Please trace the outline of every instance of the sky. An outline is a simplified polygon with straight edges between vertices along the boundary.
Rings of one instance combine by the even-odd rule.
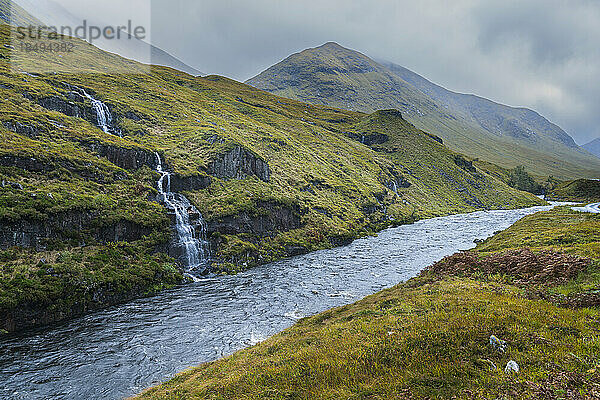
[[[135,0],[136,5],[116,0],[93,1],[58,0],[66,9],[75,10],[85,2],[85,12],[111,17],[110,12],[147,20],[150,10],[152,43],[201,71],[244,81],[293,53],[333,41],[377,59],[390,61],[410,69],[435,83],[457,92],[476,94],[504,104],[532,108],[567,131],[580,145],[600,136],[600,114],[597,106],[600,95],[600,0],[453,0],[449,1],[353,0]]]

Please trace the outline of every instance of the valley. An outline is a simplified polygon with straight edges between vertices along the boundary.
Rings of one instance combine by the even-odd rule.
[[[512,22],[502,20],[526,5],[503,11],[487,4],[362,4],[358,0],[330,10],[331,4],[238,2],[114,2],[62,4],[58,1],[0,0],[0,398],[5,399],[300,399],[600,399],[600,164],[598,139],[579,147],[598,134],[588,103],[595,88],[594,59],[569,36],[592,35],[580,13],[580,28],[554,35],[565,24],[543,21],[556,10],[572,16],[570,9],[546,6]],[[565,130],[531,108],[508,106],[477,95],[453,92],[402,66],[342,46],[331,39],[364,46],[364,50],[439,73],[440,82],[458,82],[506,102],[528,104],[564,125]],[[90,36],[40,35],[69,22]],[[37,26],[38,37],[17,34],[27,27]],[[550,57],[544,47],[566,47]],[[543,24],[539,41],[528,37]],[[381,35],[389,14],[394,23]],[[458,65],[449,61],[466,49]],[[490,22],[479,20],[492,9]],[[312,9],[309,21],[298,17]]]
[[[443,146],[438,138],[416,128],[394,110],[364,114],[283,99],[219,76],[195,77],[164,67],[153,67],[150,75],[138,64],[73,40],[76,51],[65,56],[72,65],[116,66],[136,72],[130,75],[100,75],[95,73],[34,75],[15,74],[6,63],[0,75],[2,93],[0,171],[5,184],[0,190],[3,258],[6,266],[1,288],[3,329],[12,331],[55,321],[132,297],[123,292],[145,295],[181,282],[181,265],[168,257],[181,258],[181,234],[172,228],[185,211],[199,217],[184,229],[206,236],[182,240],[207,242],[212,273],[232,273],[290,256],[349,243],[353,239],[424,218],[485,209],[504,209],[544,204],[539,198],[512,188],[473,165],[470,161]],[[185,204],[185,210],[167,204],[167,210],[155,200],[160,194],[155,183],[168,171],[170,188]],[[139,277],[109,266],[112,261],[133,267],[140,261],[151,268]],[[22,312],[21,308],[41,310],[39,315]],[[1,32],[4,41],[9,39],[6,25]]]

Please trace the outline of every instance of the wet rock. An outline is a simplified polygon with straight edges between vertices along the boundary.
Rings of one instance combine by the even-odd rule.
[[[155,276],[151,281],[136,285],[127,290],[123,290],[115,285],[110,283],[97,286],[91,284],[87,289],[87,298],[82,298],[67,307],[62,307],[50,308],[45,305],[34,303],[28,303],[20,304],[18,308],[9,310],[0,309],[0,332],[17,332],[62,321],[77,316],[81,315],[110,306],[126,302],[142,296],[147,292],[152,289],[152,286],[160,282],[161,276]]]
[[[393,180],[385,182],[385,186],[389,189],[395,193],[397,193],[400,188],[407,188],[411,186],[411,183],[406,180],[403,178],[398,178]]]
[[[519,366],[514,360],[510,360],[507,364],[505,368],[505,373],[510,374],[515,374],[519,373]]]
[[[241,146],[235,146],[235,147],[219,157],[208,165],[207,170],[208,174],[224,179],[242,179],[251,176],[255,176],[263,181],[268,182],[270,178],[270,168],[267,162],[251,151]]]
[[[112,163],[126,170],[136,170],[144,166],[147,166],[153,169],[155,168],[157,163],[156,158],[153,152],[137,147],[127,148],[94,141],[83,141],[81,144],[92,151],[107,159]]]
[[[347,136],[354,140],[358,141],[363,144],[369,146],[378,144],[382,144],[388,141],[389,137],[386,135],[381,133],[373,132],[361,134],[352,132],[353,133],[347,133]]]
[[[26,157],[14,155],[6,155],[0,157],[0,166],[9,167],[15,167],[27,171],[46,174],[60,167],[64,168],[69,171],[79,174],[82,178],[101,183],[105,182],[105,176],[98,170],[82,165],[76,165],[71,160],[63,159],[44,160],[34,157]]]
[[[492,347],[501,352],[505,351],[507,345],[506,341],[502,340],[498,338],[494,335],[490,335],[489,342]]]
[[[22,219],[14,222],[0,221],[0,249],[5,249],[16,246],[26,248],[33,248],[39,251],[47,250],[50,240],[70,241],[84,234],[101,243],[138,240],[151,233],[150,229],[129,221],[119,221],[110,225],[98,227],[95,223],[98,216],[96,213],[84,212],[70,212],[51,215],[45,220]]]
[[[207,229],[209,233],[218,232],[224,234],[234,234],[249,233],[261,236],[271,236],[277,233],[287,231],[298,228],[302,226],[301,218],[303,214],[298,205],[289,206],[267,201],[260,201],[255,205],[261,212],[252,213],[244,211],[237,214],[221,218],[217,220],[207,221]]]
[[[210,176],[204,175],[199,175],[181,176],[174,174],[170,176],[171,191],[175,192],[199,190],[207,188],[211,184],[212,180]]]
[[[39,132],[39,128],[33,125],[24,124],[18,121],[7,121],[3,123],[3,124],[6,129],[15,133],[26,136],[30,138],[35,139]]]
[[[85,119],[89,121],[95,121],[95,117],[91,111],[86,109],[82,104],[80,105],[72,101],[68,101],[58,96],[52,96],[48,97],[45,97],[38,100],[37,103],[41,106],[49,110],[59,112],[68,116],[77,117]]]

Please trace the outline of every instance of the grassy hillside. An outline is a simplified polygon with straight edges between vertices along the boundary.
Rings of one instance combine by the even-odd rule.
[[[600,181],[596,180],[579,179],[572,181],[564,182],[559,184],[548,193],[548,198],[564,201],[591,202],[600,201]]]
[[[347,306],[336,308],[303,320],[287,330],[251,348],[237,352],[232,356],[185,371],[163,384],[147,390],[138,399],[303,399],[358,398],[381,399],[401,398],[518,399],[594,399],[600,397],[600,358],[598,297],[600,250],[598,238],[600,218],[596,215],[573,212],[565,207],[526,217],[507,230],[480,244],[473,253],[461,253],[447,258],[416,278]],[[502,351],[489,344],[491,334],[506,341],[506,349]],[[520,371],[516,374],[503,372],[509,360],[517,361]],[[523,250],[521,246],[530,246],[535,253]]]
[[[415,128],[395,112],[379,112],[369,115],[284,99],[219,76],[195,77],[165,67],[148,68],[75,40],[73,52],[62,54],[59,63],[78,68],[79,73],[52,72],[58,59],[51,54],[42,54],[33,62],[22,53],[12,54],[7,46],[0,47],[0,135],[0,224],[8,234],[0,239],[10,244],[13,232],[26,237],[52,229],[57,238],[44,237],[34,248],[22,251],[4,249],[5,273],[11,281],[2,280],[8,297],[19,291],[30,304],[49,303],[39,287],[59,285],[52,296],[71,290],[60,278],[73,275],[74,284],[86,288],[90,282],[74,269],[95,270],[103,265],[93,257],[118,242],[140,257],[150,257],[158,267],[153,276],[159,277],[174,267],[164,255],[170,234],[167,211],[156,202],[156,151],[172,174],[172,188],[185,194],[204,216],[216,271],[235,271],[291,255],[341,244],[386,227],[428,217],[481,209],[523,207],[541,203],[536,197],[514,190],[474,167],[441,144],[437,138]],[[90,101],[81,95],[82,88],[107,105],[115,118],[114,129],[122,138],[98,129]],[[127,267],[117,276],[101,268],[93,275],[101,282],[128,281]],[[8,57],[18,57],[23,71],[11,69]],[[92,72],[100,70],[129,70],[129,74],[100,74]],[[48,74],[27,74],[28,63],[37,70],[48,70]],[[8,27],[0,29],[1,43],[8,44]],[[58,266],[75,271],[54,274]],[[61,262],[76,256],[77,263]]]
[[[565,304],[572,307],[584,305],[596,307],[600,305],[600,217],[596,214],[573,211],[568,207],[560,207],[551,211],[538,213],[524,218],[511,227],[480,244],[473,252],[460,254],[450,257],[439,264],[438,269],[458,276],[481,276],[489,278],[495,275],[493,279],[517,285],[524,289],[526,294],[531,297],[541,297],[559,304]]]
[[[510,169],[522,164],[535,175],[569,179],[581,177],[596,177],[600,171],[600,160],[576,146],[572,138],[558,127],[531,110],[507,107],[475,96],[460,95],[446,90],[399,66],[378,63],[360,53],[342,47],[335,43],[328,43],[322,46],[296,53],[246,82],[253,86],[292,99],[359,111],[372,112],[379,109],[399,109],[405,118],[419,128],[441,137],[450,148],[472,157],[482,159]]]

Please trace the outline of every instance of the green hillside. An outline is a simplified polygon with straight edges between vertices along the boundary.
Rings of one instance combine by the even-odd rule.
[[[541,203],[536,197],[515,190],[472,166],[467,160],[440,144],[439,139],[413,127],[394,111],[381,111],[368,115],[284,99],[222,77],[194,77],[166,67],[153,67],[149,75],[146,67],[75,40],[73,52],[63,54],[59,63],[80,67],[81,73],[30,74],[9,69],[9,47],[0,47],[0,136],[0,210],[2,278],[0,285],[0,310],[28,303],[32,308],[54,306],[55,299],[66,299],[55,315],[63,316],[70,306],[100,289],[104,299],[122,291],[148,293],[173,282],[174,264],[165,254],[170,238],[169,215],[156,201],[156,151],[172,174],[172,190],[183,193],[203,215],[216,271],[235,271],[295,254],[342,244],[387,227],[423,218],[481,209],[523,207]],[[106,104],[114,117],[113,135],[99,130],[90,100],[81,94],[83,89]],[[35,69],[52,71],[56,59],[49,54],[36,61]],[[89,73],[104,68],[132,71],[118,75]],[[5,25],[0,32],[3,45],[7,43],[9,30]],[[21,249],[10,246],[31,241],[30,248]],[[151,268],[136,275],[136,264]],[[21,58],[19,65],[26,66],[29,60]]]
[[[553,199],[564,201],[591,202],[600,201],[600,181],[596,180],[579,179],[577,180],[564,182],[559,184],[550,191],[549,192],[547,197]]]
[[[533,111],[501,105],[476,96],[458,94],[448,91],[401,67],[391,64],[380,64],[362,54],[333,43],[328,43],[322,46],[296,53],[246,82],[258,88],[293,99],[352,110],[371,112],[380,109],[399,109],[405,118],[419,128],[441,137],[450,148],[474,158],[479,158],[510,169],[523,164],[533,175],[569,179],[581,177],[596,177],[600,172],[600,160],[577,146],[568,134]]]

